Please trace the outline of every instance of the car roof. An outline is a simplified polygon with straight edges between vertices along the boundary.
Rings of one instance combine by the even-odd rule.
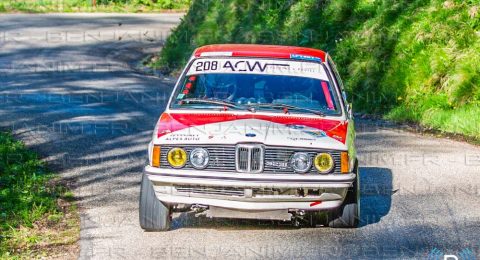
[[[193,54],[195,57],[208,56],[223,56],[246,57],[276,58],[289,59],[295,59],[314,60],[318,59],[323,62],[325,62],[326,53],[321,50],[311,48],[290,46],[270,45],[244,44],[215,44],[213,45],[208,45],[197,48]]]

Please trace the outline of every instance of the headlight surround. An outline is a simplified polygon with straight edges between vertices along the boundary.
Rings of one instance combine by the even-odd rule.
[[[290,160],[290,163],[295,172],[301,173],[305,173],[310,170],[312,163],[310,156],[306,153],[301,152],[297,152],[292,155],[292,156]]]
[[[316,155],[314,159],[314,165],[318,172],[319,171],[321,173],[327,173],[331,172],[334,167],[334,161],[332,156],[328,153],[320,153]]]
[[[189,156],[190,162],[194,168],[199,169],[203,169],[207,167],[209,160],[209,155],[207,150],[203,148],[196,148],[191,151]]]
[[[187,160],[187,154],[184,149],[177,147],[169,150],[167,154],[167,160],[172,167],[177,168],[181,168],[186,164]]]

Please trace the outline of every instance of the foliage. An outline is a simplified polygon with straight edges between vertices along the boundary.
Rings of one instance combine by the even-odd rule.
[[[69,200],[64,194],[69,194],[64,186],[57,184],[52,174],[46,168],[43,162],[39,160],[36,154],[26,149],[22,143],[13,139],[9,134],[0,132],[0,252],[0,258],[17,254],[20,249],[24,251],[39,244],[51,244],[53,239],[71,240],[75,241],[78,234],[77,230],[78,220],[71,214],[76,211],[73,205],[65,210],[58,205],[58,199]],[[57,226],[53,225],[49,228],[56,229],[54,235],[44,236],[45,232],[39,230],[39,225],[44,219],[50,224],[56,224],[62,222],[69,222],[67,226],[58,230]]]
[[[480,138],[480,118],[477,113],[480,109],[480,0],[428,0],[283,0],[279,1],[233,0],[218,1],[196,0],[192,4],[184,20],[173,32],[160,55],[161,59],[154,65],[168,71],[180,68],[195,48],[202,45],[216,43],[254,43],[308,46],[328,51],[337,63],[357,112],[361,111],[382,114],[392,120],[415,122],[444,131],[464,134]]]

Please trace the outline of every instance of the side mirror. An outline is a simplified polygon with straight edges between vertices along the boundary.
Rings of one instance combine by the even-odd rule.
[[[353,114],[352,105],[353,107],[352,103],[349,103],[347,106],[347,112],[350,119],[353,119]]]

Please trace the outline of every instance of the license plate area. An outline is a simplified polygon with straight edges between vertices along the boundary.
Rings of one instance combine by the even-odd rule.
[[[236,210],[218,207],[210,206],[206,213],[207,213],[207,217],[214,218],[225,218],[248,219],[256,219],[271,220],[290,221],[292,217],[292,213],[289,213],[287,209],[281,210],[259,211],[246,211]]]

